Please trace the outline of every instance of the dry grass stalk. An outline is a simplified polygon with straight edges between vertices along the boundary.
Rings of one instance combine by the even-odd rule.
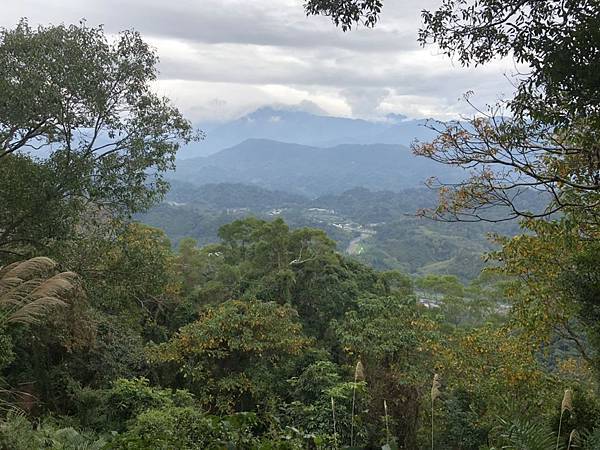
[[[574,411],[573,410],[573,393],[571,389],[566,389],[564,393],[563,399],[561,405],[561,413],[563,413],[568,410],[570,412]]]
[[[441,386],[441,379],[439,375],[435,374],[433,378],[432,386],[431,391],[431,399],[433,403],[441,394],[440,390]]]
[[[573,393],[571,389],[565,389],[561,405],[561,412],[558,431],[557,435],[556,450],[558,450],[560,442],[560,437],[562,425],[562,422],[565,411],[569,411],[569,413],[573,413]]]
[[[334,448],[337,450],[338,448],[337,436],[336,425],[335,403],[333,397],[331,397],[331,404],[333,420],[333,430]]]
[[[389,446],[390,435],[389,430],[389,420],[387,403],[385,399],[383,401],[385,419],[386,431],[386,444]]]
[[[360,381],[365,381],[365,376],[364,367],[362,363],[359,359],[355,367],[354,377],[353,396],[352,406],[351,429],[351,440],[350,445],[353,446],[354,442],[354,431],[355,413],[356,391],[357,383]]]
[[[432,450],[434,450],[434,403],[437,398],[441,395],[441,378],[438,374],[434,374],[431,390],[431,444]]]
[[[355,370],[355,374],[354,379],[355,377],[355,382],[361,381],[365,381],[365,378],[364,367],[361,361],[359,360],[356,365]]]
[[[569,436],[569,438],[567,450],[570,450],[572,447],[572,445],[579,441],[579,435],[577,431],[578,430],[573,429]]]

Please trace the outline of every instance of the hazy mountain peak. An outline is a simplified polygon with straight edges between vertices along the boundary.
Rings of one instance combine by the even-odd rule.
[[[408,145],[416,139],[427,140],[434,134],[421,125],[426,121],[410,119],[398,114],[389,114],[384,120],[378,121],[327,116],[324,111],[313,108],[309,104],[295,106],[279,105],[264,106],[238,119],[224,123],[208,131],[206,139],[183,148],[179,155],[180,160],[213,154],[223,149],[232,147],[248,139],[264,139],[320,147],[329,147],[341,144],[393,144]],[[313,113],[306,110],[312,108]]]

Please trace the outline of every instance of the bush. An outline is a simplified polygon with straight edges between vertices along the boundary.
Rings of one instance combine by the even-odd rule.
[[[14,450],[40,450],[44,449],[61,450],[97,450],[104,449],[107,444],[107,440],[92,433],[86,433],[80,432],[70,427],[62,428],[58,425],[48,422],[35,426],[25,417],[11,412],[4,421],[0,422],[0,448]]]
[[[206,449],[243,448],[253,447],[256,442],[252,435],[251,428],[255,425],[257,420],[255,415],[250,413],[242,413],[222,419],[206,415],[202,412],[192,407],[169,407],[148,410],[137,416],[126,433],[119,437],[111,447],[115,449],[141,450],[150,449],[160,450],[185,449]]]

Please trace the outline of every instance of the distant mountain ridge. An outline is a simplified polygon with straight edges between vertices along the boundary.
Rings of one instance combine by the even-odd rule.
[[[266,139],[318,147],[329,147],[341,144],[398,144],[408,146],[416,139],[428,141],[434,136],[434,132],[425,127],[426,119],[408,119],[403,116],[391,114],[378,121],[327,116],[294,109],[268,106],[260,108],[253,112],[237,119],[217,125],[211,124],[198,124],[206,133],[206,137],[203,141],[191,144],[181,149],[178,155],[178,159],[187,159],[200,156],[206,156],[236,145],[248,139]]]
[[[405,145],[373,144],[368,145],[348,144],[325,148],[260,139],[250,139],[209,156],[179,161],[173,179],[200,185],[212,183],[241,183],[254,185],[276,191],[282,191],[312,197],[339,193],[359,186],[373,190],[399,191],[409,188],[422,187],[428,178],[436,176],[447,182],[455,182],[464,177],[464,171],[436,163],[428,159],[414,156]]]

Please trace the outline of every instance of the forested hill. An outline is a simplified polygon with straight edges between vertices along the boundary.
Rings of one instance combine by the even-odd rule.
[[[253,184],[273,190],[282,190],[311,197],[340,192],[359,186],[374,190],[390,190],[395,191],[422,186],[428,178],[437,176],[448,182],[459,181],[465,173],[461,170],[449,168],[425,158],[416,157],[406,146],[381,144],[361,145],[352,144],[321,148],[261,139],[249,139],[240,144],[206,157],[179,161],[174,179],[198,184],[213,183],[238,183]]]
[[[69,2],[46,2],[32,18],[0,30],[0,450],[430,450],[600,450],[600,424],[600,2],[596,0],[443,0],[434,11],[421,11],[417,44],[436,44],[420,54],[407,46],[405,13],[386,0],[307,0],[300,2],[219,1],[216,9],[204,2],[160,2],[186,15],[181,20],[149,2],[128,5],[126,0],[117,10],[110,2]],[[247,82],[247,105],[278,93],[346,104],[355,115],[365,103],[382,113],[402,100],[404,108],[457,116],[449,85],[469,87],[462,75],[481,65],[477,76],[488,93],[498,61],[527,69],[509,78],[516,94],[458,121],[439,122],[438,137],[411,148],[362,141],[367,121],[329,120],[331,133],[280,117],[267,109],[246,126],[252,133],[264,125],[273,138],[303,137],[295,144],[252,139],[205,158],[182,161],[170,195],[168,181],[180,148],[200,137],[192,122],[160,90],[183,93],[198,89],[218,112],[220,84],[235,92]],[[352,55],[348,33],[316,34],[304,15],[324,14],[343,30],[362,28]],[[133,27],[116,33],[128,12],[148,20],[155,14],[148,43]],[[434,192],[416,187],[433,175],[454,183]],[[33,3],[24,0],[2,10],[1,23]],[[222,68],[175,79],[174,73],[192,73],[215,58]],[[452,57],[468,70],[437,64],[431,52]],[[405,55],[418,76],[408,77],[401,56]],[[69,17],[84,17],[89,10],[94,20],[68,24]],[[292,57],[290,49],[306,50],[315,58]],[[234,70],[237,57],[257,70]],[[482,254],[487,251],[491,270],[482,271]],[[346,146],[333,142],[352,129]],[[432,221],[414,214],[425,206]],[[431,87],[436,81],[446,92],[442,97]],[[64,25],[38,25],[45,18]],[[93,24],[106,17],[106,28]],[[501,234],[490,244],[489,232]]]

